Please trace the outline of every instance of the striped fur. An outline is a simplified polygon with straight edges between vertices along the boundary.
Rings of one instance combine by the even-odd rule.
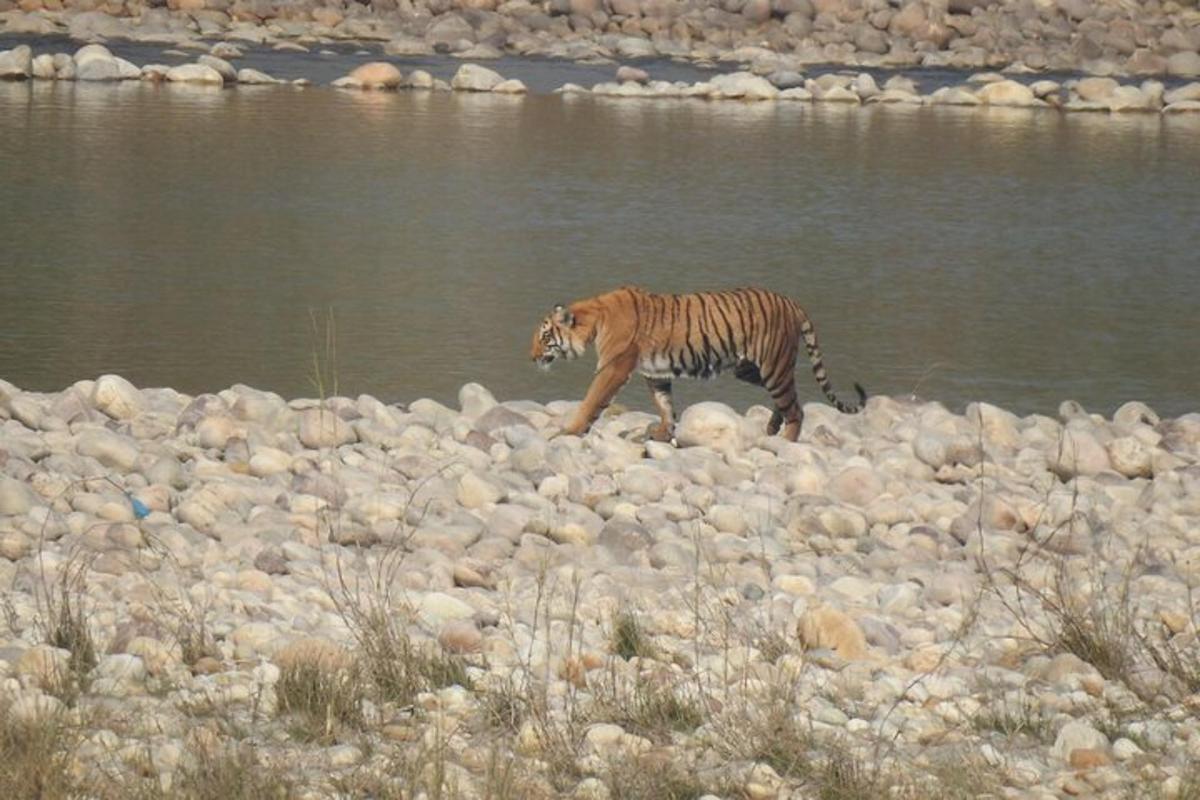
[[[653,433],[656,438],[670,439],[675,419],[671,402],[671,381],[678,377],[711,378],[728,369],[739,379],[766,388],[776,406],[767,430],[774,435],[782,427],[784,437],[796,441],[803,417],[795,389],[794,372],[800,341],[804,343],[818,384],[828,401],[845,414],[859,411],[867,396],[857,383],[858,403],[845,403],[836,397],[828,379],[813,326],[803,308],[790,299],[763,289],[744,288],[727,291],[676,295],[652,294],[633,287],[622,287],[614,291],[576,302],[567,307],[559,306],[541,322],[533,338],[531,357],[544,368],[558,358],[571,359],[583,354],[589,344],[596,344],[598,359],[596,375],[578,412],[564,432],[583,434],[635,371],[644,375],[662,420]]]

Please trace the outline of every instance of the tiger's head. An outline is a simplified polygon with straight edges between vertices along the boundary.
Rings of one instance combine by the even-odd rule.
[[[558,358],[572,359],[583,354],[587,342],[578,333],[575,315],[561,304],[555,306],[554,310],[541,321],[533,336],[531,352],[531,358],[540,368],[547,369]]]

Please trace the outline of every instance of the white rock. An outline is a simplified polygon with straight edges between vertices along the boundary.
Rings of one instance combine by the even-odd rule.
[[[717,402],[705,401],[688,406],[681,415],[675,430],[676,439],[681,446],[706,446],[726,452],[738,451],[742,448],[743,419],[729,406]]]
[[[31,77],[38,79],[47,79],[52,80],[56,78],[56,71],[53,56],[49,54],[42,54],[32,58],[31,69]]]
[[[747,72],[736,72],[713,76],[708,82],[714,89],[713,96],[754,101],[775,99],[780,94],[780,90],[763,77]]]
[[[458,620],[465,620],[474,617],[475,611],[472,606],[450,595],[439,592],[431,592],[421,596],[415,607],[418,618],[432,631],[441,630],[447,623]]]
[[[309,449],[318,450],[342,446],[357,441],[357,436],[352,426],[331,410],[311,407],[300,414],[299,435],[300,442]]]
[[[32,489],[23,482],[7,476],[0,475],[0,515],[20,516],[28,513],[35,503],[35,495]]]
[[[291,455],[285,451],[270,447],[264,446],[255,449],[248,463],[248,468],[251,474],[257,477],[265,477],[284,472],[289,470],[293,460]]]
[[[842,86],[833,86],[818,93],[814,92],[814,100],[825,102],[845,103],[856,104],[861,103],[861,98],[852,89]]]
[[[450,84],[453,89],[461,91],[491,91],[498,85],[504,81],[503,77],[493,70],[472,63],[468,63],[461,66],[451,80]]]
[[[17,531],[0,531],[0,557],[9,561],[17,561],[29,555],[33,547],[33,543],[29,537]]]
[[[1182,113],[1195,113],[1200,112],[1200,100],[1185,100],[1171,103],[1163,108],[1163,112],[1171,114]]]
[[[251,659],[261,656],[270,658],[284,646],[286,642],[280,631],[272,624],[265,622],[247,622],[233,629],[227,638],[233,645],[236,658]]]
[[[268,85],[281,83],[281,81],[267,74],[257,70],[249,68],[243,68],[237,71],[236,77],[237,83],[245,85]]]
[[[115,59],[118,69],[118,76],[120,80],[138,80],[141,76],[141,68],[129,61],[119,57]]]
[[[220,86],[224,84],[224,79],[221,74],[211,67],[203,64],[183,64],[169,69],[166,74],[166,81],[174,83],[196,84]]]
[[[867,507],[883,490],[883,483],[873,470],[865,467],[850,467],[832,478],[828,486],[828,492],[834,497],[840,501],[861,507]]]
[[[28,45],[21,45],[11,50],[5,51],[0,51],[0,80],[21,80],[32,76],[32,51]]]
[[[498,94],[509,94],[511,95],[528,93],[528,89],[524,83],[517,79],[507,79],[496,85],[491,91]]]
[[[1070,754],[1075,749],[1091,749],[1107,751],[1109,743],[1106,737],[1085,721],[1074,720],[1064,725],[1060,730],[1053,745],[1052,752],[1064,762],[1068,762]]]
[[[473,472],[468,472],[459,479],[456,496],[460,504],[467,508],[474,509],[498,502],[505,496],[504,489],[489,480]]]
[[[1164,102],[1170,104],[1186,101],[1200,101],[1200,82],[1192,82],[1168,91],[1164,92]]]
[[[981,99],[967,89],[960,87],[941,87],[933,92],[928,98],[929,105],[959,105],[972,106],[982,104]]]
[[[125,379],[117,375],[103,375],[95,381],[91,396],[91,405],[113,419],[124,420],[130,419],[140,413],[145,405],[140,391]]]
[[[234,83],[237,79],[237,71],[227,60],[208,54],[204,54],[197,57],[197,64],[210,67],[219,74],[225,83]]]
[[[1088,430],[1067,427],[1063,429],[1061,437],[1050,456],[1050,466],[1055,473],[1066,479],[1080,475],[1094,475],[1112,468],[1106,450]]]
[[[104,429],[93,429],[82,432],[76,440],[76,453],[96,459],[105,466],[128,472],[137,464],[139,453],[133,439]]]
[[[1001,106],[1029,107],[1043,104],[1036,97],[1031,89],[1023,84],[1010,80],[1002,80],[985,85],[975,93],[983,104]]]
[[[388,62],[369,62],[356,67],[347,77],[355,81],[364,89],[377,89],[390,90],[398,88],[404,79],[400,70],[394,65]]]
[[[460,388],[458,395],[458,400],[463,416],[473,422],[499,404],[491,392],[478,383],[467,383]]]
[[[85,45],[77,50],[73,56],[73,60],[77,66],[81,66],[89,61],[94,60],[112,61],[115,57],[111,51],[103,45],[94,43]]]
[[[434,86],[434,80],[431,74],[424,70],[418,69],[410,73],[402,86],[414,89],[432,89]]]
[[[1128,436],[1114,439],[1107,444],[1106,449],[1113,468],[1121,474],[1129,478],[1150,477],[1153,471],[1152,466],[1153,461],[1150,449],[1136,437]]]
[[[1106,101],[1120,86],[1115,79],[1107,77],[1088,77],[1079,80],[1072,85],[1068,84],[1073,94],[1083,101],[1092,102]]]
[[[781,101],[791,101],[808,102],[813,100],[813,96],[811,92],[803,87],[791,87],[780,92],[777,99]]]
[[[122,80],[120,67],[115,58],[104,59],[94,58],[76,66],[75,78],[80,81],[101,82]]]

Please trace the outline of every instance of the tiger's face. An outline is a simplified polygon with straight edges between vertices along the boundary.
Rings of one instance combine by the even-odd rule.
[[[540,368],[547,369],[558,358],[572,359],[582,354],[583,350],[575,335],[575,316],[561,305],[556,305],[553,311],[545,317],[535,331],[532,342],[531,358]]]

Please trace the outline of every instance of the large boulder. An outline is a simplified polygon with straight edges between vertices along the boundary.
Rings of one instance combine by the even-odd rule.
[[[30,47],[25,44],[11,50],[0,52],[0,79],[11,80],[23,80],[32,76],[32,52]]]
[[[121,18],[105,13],[97,11],[85,11],[67,18],[67,32],[70,37],[77,40],[91,40],[98,37],[109,38],[124,38],[130,36],[130,26]]]
[[[43,54],[33,58],[32,65],[31,77],[38,79],[52,80],[56,78],[56,70],[53,56],[49,54]]]
[[[93,385],[90,399],[93,407],[110,417],[117,420],[131,419],[141,412],[144,406],[144,399],[140,391],[131,383],[121,376],[109,374],[98,378]]]
[[[359,83],[363,89],[384,89],[389,90],[398,88],[403,80],[403,76],[400,70],[392,64],[387,62],[369,62],[354,69],[348,76]]]
[[[184,64],[170,68],[166,74],[166,81],[174,83],[196,84],[220,86],[224,84],[224,79],[221,74],[211,67],[203,64]]]
[[[1031,88],[1013,80],[1003,80],[988,84],[980,88],[976,93],[981,102],[987,105],[1025,107],[1040,105],[1042,101],[1038,101]]]
[[[465,91],[491,91],[504,81],[503,77],[494,71],[478,65],[469,63],[462,65],[451,80],[451,87],[456,90]]]
[[[776,99],[779,94],[779,89],[769,82],[766,78],[747,72],[735,72],[715,76],[708,81],[715,88],[711,96],[716,97],[741,99],[752,101]]]
[[[1119,86],[1116,80],[1106,77],[1090,77],[1079,80],[1073,87],[1073,91],[1082,101],[1102,101],[1109,98]]]
[[[103,59],[97,58],[86,61],[81,65],[77,65],[75,74],[76,80],[97,82],[116,81],[122,80],[121,70],[115,58]]]
[[[741,449],[743,442],[743,419],[730,407],[719,402],[707,401],[694,404],[684,410],[675,429],[676,438],[681,446],[705,446],[724,451],[735,451]]]
[[[1168,74],[1181,77],[1195,77],[1200,76],[1200,53],[1194,52],[1178,52],[1168,57],[1166,66]]]
[[[197,63],[203,65],[210,67],[217,72],[221,76],[224,83],[236,83],[237,79],[237,71],[229,62],[222,58],[208,54],[198,56]]]
[[[255,69],[249,68],[243,68],[237,71],[237,83],[247,85],[259,85],[280,84],[280,80]]]

